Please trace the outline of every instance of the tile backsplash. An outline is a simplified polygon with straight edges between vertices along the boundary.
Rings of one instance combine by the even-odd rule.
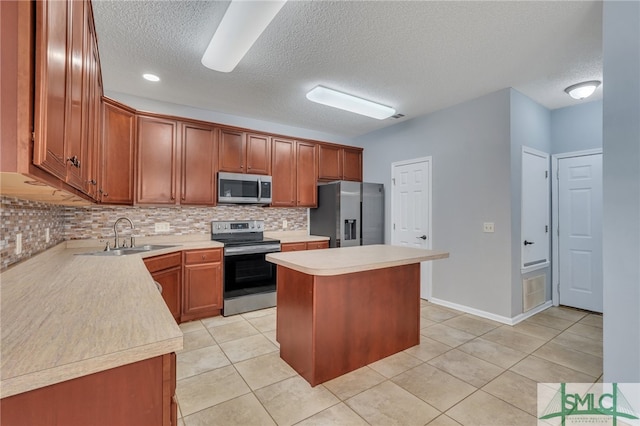
[[[72,207],[58,206],[6,197],[0,197],[2,209],[2,232],[0,236],[0,251],[2,262],[0,270],[4,270],[11,265],[66,240],[85,239],[111,239],[113,235],[113,224],[118,217],[128,217],[134,222],[133,236],[140,237],[163,235],[191,235],[195,234],[208,235],[210,231],[210,220],[264,220],[266,231],[275,231],[282,230],[283,220],[287,220],[287,230],[307,230],[307,208],[272,208],[253,206],[228,205],[212,207],[153,207],[131,206],[100,206]],[[16,233],[22,233],[22,254],[15,255]],[[155,223],[169,223],[169,231],[155,232]],[[122,223],[118,226],[123,235],[130,235],[127,223]],[[45,243],[45,228],[49,228],[51,242]]]
[[[66,207],[6,197],[0,197],[1,216],[0,247],[0,257],[1,261],[0,270],[4,270],[9,266],[56,245],[65,240],[64,220]],[[16,254],[16,235],[21,233],[22,241],[22,250],[21,254]],[[46,243],[46,231],[48,227],[50,238]]]

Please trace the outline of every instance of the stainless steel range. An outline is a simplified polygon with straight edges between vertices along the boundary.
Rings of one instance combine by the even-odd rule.
[[[220,242],[224,243],[224,284],[223,293],[224,297],[223,316],[226,316],[276,306],[276,265],[266,261],[265,257],[267,253],[280,252],[280,240],[264,238],[264,221],[211,221],[211,239]]]

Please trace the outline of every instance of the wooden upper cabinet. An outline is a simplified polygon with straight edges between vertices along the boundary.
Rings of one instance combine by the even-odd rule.
[[[36,44],[35,115],[34,130],[35,134],[33,163],[61,179],[66,180],[65,141],[65,121],[67,110],[67,100],[68,58],[69,48],[68,44],[69,12],[71,3],[64,1],[42,1],[36,3]]]
[[[297,141],[296,145],[296,155],[297,185],[296,189],[297,199],[296,206],[301,207],[317,207],[317,159],[316,157],[317,147],[315,143]]]
[[[84,44],[87,33],[85,22],[85,1],[70,1],[69,6],[69,22],[71,27],[69,31],[69,61],[67,91],[68,115],[67,119],[64,152],[67,168],[66,180],[69,184],[82,191],[87,192],[86,181],[83,172],[87,165],[89,145],[87,139],[88,126],[85,119],[88,118],[88,104],[86,100],[88,95],[83,83],[85,56]]]
[[[219,135],[219,161],[218,163],[220,171],[240,173],[245,173],[245,163],[246,153],[245,134],[244,132],[221,129]]]
[[[36,26],[34,132],[33,164],[45,170],[71,186],[94,198],[98,198],[96,185],[97,177],[95,169],[98,132],[99,105],[102,88],[98,81],[100,77],[100,69],[90,1],[85,0],[35,2]]]
[[[343,148],[343,180],[357,181],[361,182],[363,178],[362,177],[362,156],[363,150],[359,148],[353,149],[347,148]]]
[[[98,191],[99,201],[106,204],[133,204],[134,192],[133,174],[134,166],[135,118],[135,112],[107,98],[103,98],[102,109],[102,132],[100,140],[101,150],[101,161],[99,169]]]
[[[137,124],[138,128],[137,149],[137,183],[136,204],[176,204],[176,181],[178,158],[177,121],[139,115]]]
[[[228,172],[240,173],[263,174],[268,175],[271,170],[271,137],[269,136],[225,129],[221,129],[219,137],[219,171]]]
[[[271,205],[275,207],[295,207],[297,198],[296,191],[296,141],[284,139],[274,137],[271,142],[272,152],[271,158],[272,162],[272,201]]]
[[[246,173],[270,175],[271,170],[271,137],[257,134],[246,134]]]
[[[318,178],[322,180],[342,180],[343,176],[342,175],[343,168],[342,164],[343,156],[342,148],[336,146],[319,144],[318,147]]]
[[[215,179],[218,157],[217,137],[218,133],[216,128],[188,123],[182,123],[181,142],[182,149],[180,199],[180,204],[203,205],[216,205],[216,190]]]

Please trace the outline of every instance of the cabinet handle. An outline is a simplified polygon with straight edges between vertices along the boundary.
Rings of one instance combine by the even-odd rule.
[[[204,260],[206,259],[206,255],[203,255],[201,256],[203,261]]]
[[[80,162],[77,156],[74,155],[73,157],[69,157],[65,160],[71,163],[71,165],[77,168],[80,168]]]
[[[97,181],[94,179],[92,179],[87,182],[88,183],[92,185],[97,185]]]

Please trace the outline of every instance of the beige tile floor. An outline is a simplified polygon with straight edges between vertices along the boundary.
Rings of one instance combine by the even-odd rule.
[[[177,397],[179,405],[179,424],[183,426],[226,425],[323,425],[468,425],[515,426],[536,424],[536,382],[594,382],[602,379],[602,316],[563,307],[552,307],[515,326],[509,326],[422,301],[421,312],[421,341],[418,345],[313,388],[280,358],[275,337],[276,308],[228,317],[218,317],[181,324],[185,347],[177,356]]]

